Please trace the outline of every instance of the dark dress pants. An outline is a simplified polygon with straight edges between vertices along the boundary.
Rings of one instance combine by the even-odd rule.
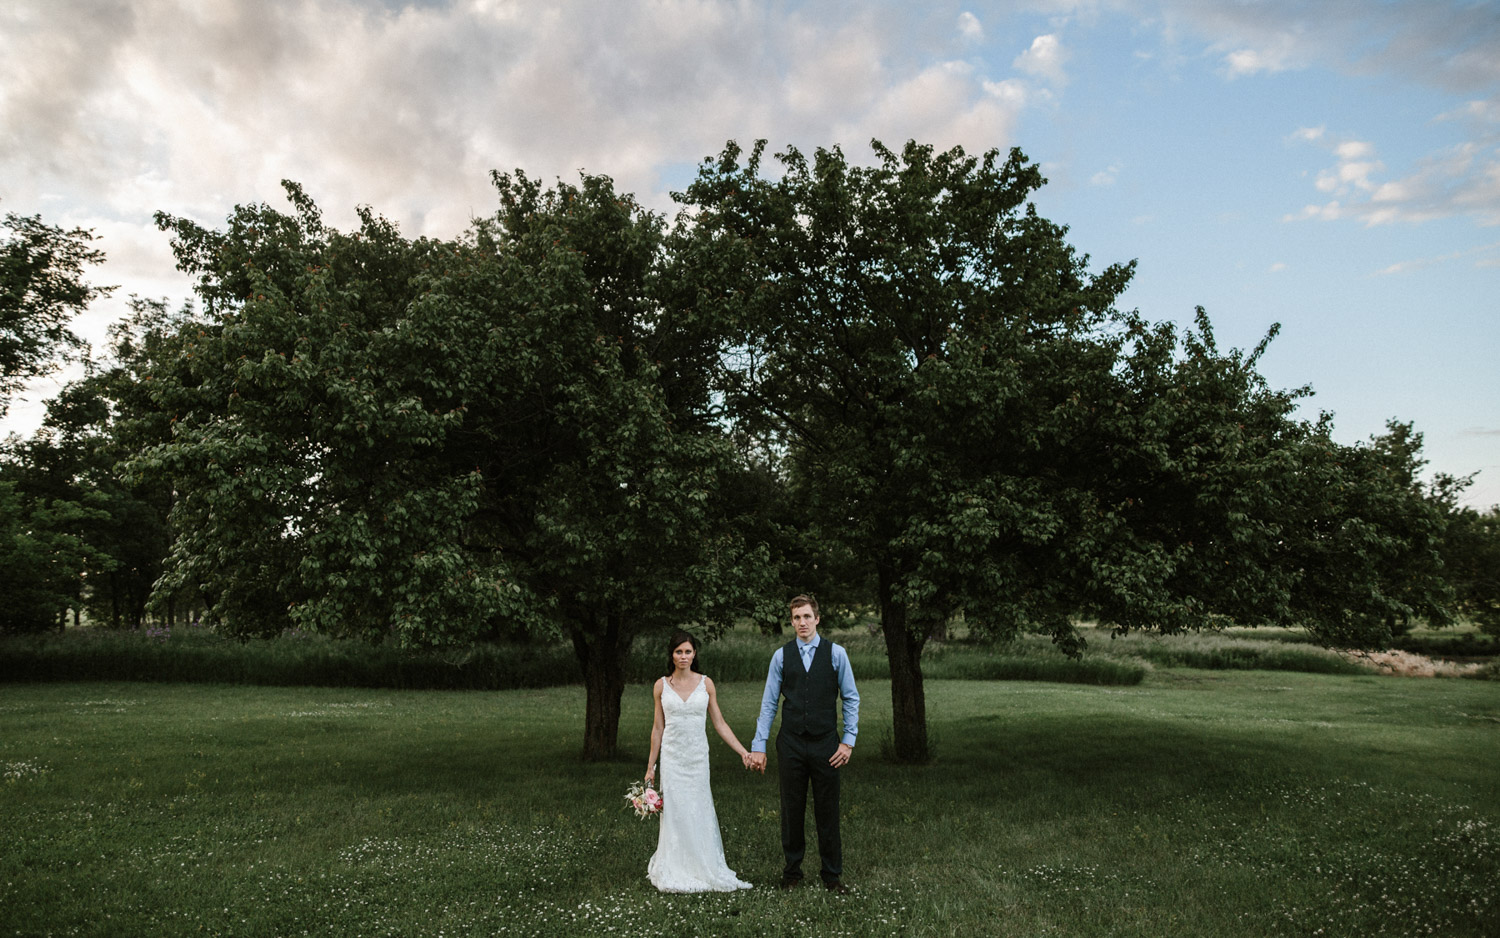
[[[782,843],[786,861],[783,877],[798,878],[802,877],[801,866],[806,850],[805,821],[808,786],[812,789],[814,817],[821,860],[820,876],[826,881],[840,879],[842,871],[839,816],[840,770],[828,764],[840,741],[835,732],[823,737],[808,738],[784,731],[777,735],[778,772],[780,789]]]

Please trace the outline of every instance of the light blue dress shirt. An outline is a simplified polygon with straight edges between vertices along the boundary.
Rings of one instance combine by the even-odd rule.
[[[841,742],[853,747],[857,736],[859,698],[847,653],[842,646],[831,642],[831,657],[842,703],[844,730]],[[770,664],[755,734],[750,748],[752,752],[764,753],[779,706],[783,677],[783,646],[774,651]],[[802,658],[801,666],[807,670],[822,638],[816,634],[810,642],[803,643],[799,638],[796,643]]]

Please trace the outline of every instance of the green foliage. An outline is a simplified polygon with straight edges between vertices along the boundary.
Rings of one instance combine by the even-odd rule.
[[[14,448],[3,471],[15,509],[0,572],[39,591],[30,623],[51,623],[67,607],[119,625],[145,621],[147,583],[158,614],[199,607],[235,636],[274,636],[291,629],[418,647],[565,636],[588,686],[585,750],[601,758],[614,752],[620,700],[637,637],[688,622],[711,638],[744,617],[773,629],[786,591],[816,589],[831,610],[877,604],[894,699],[897,751],[915,762],[927,757],[922,653],[960,614],[967,630],[996,641],[1040,631],[1074,657],[1084,650],[1079,615],[1131,631],[1174,633],[1231,623],[1304,626],[1326,645],[1380,647],[1416,619],[1444,625],[1456,610],[1495,630],[1494,524],[1455,509],[1458,480],[1419,482],[1421,435],[1399,422],[1364,446],[1336,445],[1329,424],[1292,418],[1304,390],[1272,390],[1255,369],[1276,328],[1251,352],[1219,349],[1205,311],[1186,330],[1114,309],[1134,264],[1094,271],[1029,200],[1045,180],[1023,154],[939,152],[911,141],[899,153],[874,142],[875,166],[850,166],[839,149],[783,153],[774,179],[761,172],[762,143],[747,154],[731,143],[679,198],[690,209],[669,223],[597,175],[548,187],[522,173],[494,175],[500,209],[454,240],[410,239],[366,208],[353,232],[332,230],[300,187],[286,183],[292,212],[239,205],[220,231],[162,214],[181,268],[195,276],[203,314],[142,300],[112,338],[111,359],[56,399],[41,433]],[[102,292],[81,282],[89,235],[10,216],[3,255],[14,340],[18,377],[70,343],[65,316]]]
[[[762,143],[742,163],[734,144],[703,168],[682,199],[700,210],[699,223],[741,252],[743,272],[735,284],[742,335],[727,380],[731,402],[746,427],[788,447],[790,483],[803,492],[805,538],[861,559],[875,583],[901,711],[896,728],[897,748],[915,761],[926,757],[919,659],[926,637],[960,609],[995,632],[1012,633],[1026,622],[1047,622],[1064,638],[1075,596],[1063,597],[1043,555],[1069,524],[1079,497],[1066,460],[1101,381],[1108,386],[1122,340],[1110,305],[1131,276],[1128,264],[1092,276],[1064,239],[1065,229],[1041,218],[1026,201],[1043,179],[1018,151],[975,158],[909,143],[899,154],[875,142],[876,167],[850,166],[839,149],[817,151],[811,163],[794,148],[777,155],[784,172],[773,180],[761,176]]]
[[[201,591],[216,618],[240,634],[275,634],[292,625],[335,634],[397,633],[417,643],[472,634],[499,615],[519,610],[503,560],[465,551],[462,525],[477,503],[479,484],[472,467],[456,468],[440,459],[440,442],[462,421],[459,386],[469,376],[440,369],[443,329],[454,323],[412,317],[413,305],[462,254],[462,246],[402,238],[393,225],[362,209],[360,229],[347,234],[325,228],[315,206],[297,186],[286,186],[298,214],[286,216],[265,206],[237,207],[226,232],[210,232],[186,220],[161,216],[183,269],[197,275],[210,322],[184,324],[141,377],[172,433],[132,463],[137,474],[169,480],[179,495],[172,508],[174,542],[162,588]]]
[[[850,546],[879,572],[883,613],[915,615],[922,629],[959,608],[982,610],[996,630],[1054,617],[1062,610],[1054,595],[1036,590],[1018,548],[1038,544],[1061,525],[1054,506],[1037,497],[1043,464],[1088,407],[1083,397],[1113,366],[1120,340],[1104,328],[1115,321],[1109,306],[1130,277],[1128,264],[1090,277],[1056,226],[1022,206],[1041,176],[1018,152],[975,159],[910,143],[899,155],[876,144],[878,167],[850,167],[839,150],[819,150],[811,164],[793,148],[778,156],[786,172],[773,182],[760,177],[758,145],[743,167],[733,146],[704,170],[683,198],[703,208],[702,224],[738,238],[752,279],[745,287],[743,356],[729,378],[741,415],[751,423],[768,421],[792,443],[793,483],[810,491],[809,536]]]
[[[154,407],[171,417],[171,435],[134,462],[135,471],[169,480],[179,494],[171,510],[175,540],[163,587],[202,591],[217,619],[239,635],[274,634],[293,626],[329,635],[393,636],[406,645],[461,643],[484,637],[561,632],[569,637],[590,684],[589,751],[612,753],[623,662],[636,633],[662,619],[717,629],[758,608],[767,593],[765,549],[748,544],[716,496],[735,469],[734,452],[715,424],[707,374],[722,342],[718,313],[696,284],[711,249],[672,231],[601,176],[548,189],[521,174],[495,177],[502,209],[457,242],[409,241],[366,209],[357,232],[331,231],[301,189],[287,184],[295,216],[261,206],[239,207],[222,233],[163,215],[182,268],[197,274],[210,323],[185,329],[147,375]]]
[[[100,510],[75,501],[32,499],[19,494],[15,483],[0,477],[0,594],[6,598],[0,604],[0,632],[34,632],[63,627],[65,611],[78,607],[80,577],[96,553],[84,539],[82,531],[105,514]]]
[[[849,166],[840,150],[818,150],[811,163],[793,148],[777,156],[784,172],[772,180],[761,175],[762,144],[746,155],[731,143],[681,197],[743,259],[734,294],[742,334],[725,380],[743,432],[759,435],[767,452],[786,454],[786,477],[805,516],[804,533],[828,558],[857,557],[875,583],[897,697],[896,749],[915,761],[925,757],[920,660],[925,641],[961,611],[970,629],[1000,638],[1040,628],[1072,655],[1083,649],[1074,616],[1167,633],[1226,624],[1302,624],[1330,645],[1380,646],[1400,622],[1416,617],[1446,620],[1445,591],[1436,552],[1444,528],[1440,510],[1416,479],[1421,437],[1399,423],[1367,446],[1341,447],[1331,442],[1328,421],[1308,425],[1292,415],[1308,389],[1274,390],[1255,369],[1277,328],[1250,352],[1220,349],[1202,308],[1192,330],[1152,324],[1112,308],[1134,265],[1113,265],[1094,275],[1066,240],[1067,229],[1041,218],[1027,199],[1045,180],[1019,151],[976,158],[910,143],[898,154],[874,142],[877,166]]]
[[[1294,514],[1285,523],[1286,544],[1279,556],[1298,576],[1291,598],[1291,618],[1301,620],[1320,641],[1334,647],[1383,648],[1398,630],[1417,617],[1441,626],[1451,621],[1451,589],[1443,578],[1441,552],[1446,522],[1443,506],[1419,480],[1421,438],[1410,425],[1390,421],[1387,432],[1362,445],[1342,446],[1328,438],[1332,428],[1326,418],[1300,449]]]
[[[1483,512],[1450,504],[1447,528],[1442,550],[1445,572],[1456,593],[1456,608],[1458,613],[1471,619],[1485,634],[1500,639],[1500,507],[1493,507]]]
[[[6,598],[0,612],[0,631],[31,631],[60,626],[66,609],[80,610],[83,574],[111,571],[118,564],[101,548],[100,523],[108,518],[108,496],[80,477],[69,447],[41,443],[30,451],[11,440],[0,464],[0,591]],[[43,223],[40,218],[6,214],[0,232],[0,416],[7,411],[12,397],[28,380],[50,372],[59,361],[76,355],[84,343],[68,328],[71,319],[94,299],[108,294],[111,289],[91,286],[84,278],[86,266],[103,261],[103,254],[89,246],[93,233],[82,229],[66,230]],[[59,414],[91,408],[66,394],[49,406],[49,420],[56,430]]]
[[[1193,331],[1152,324],[1112,308],[1134,265],[1113,265],[1094,275],[1065,239],[1066,229],[1040,217],[1027,201],[1044,180],[1019,151],[973,158],[910,143],[898,154],[875,143],[878,166],[852,168],[836,148],[807,160],[794,149],[778,155],[785,172],[773,181],[761,177],[759,144],[742,164],[735,145],[704,167],[683,200],[701,208],[700,223],[734,244],[744,257],[737,293],[742,336],[726,382],[741,425],[787,455],[786,476],[806,516],[805,534],[827,557],[858,557],[875,583],[899,705],[896,745],[915,760],[923,754],[920,659],[925,641],[961,610],[970,629],[1000,638],[1039,628],[1075,655],[1083,646],[1071,623],[1078,613],[1130,629],[1181,631],[1232,620],[1257,623],[1346,616],[1303,601],[1304,572],[1284,560],[1288,527],[1309,498],[1299,447],[1318,431],[1290,417],[1305,390],[1273,391],[1255,369],[1276,328],[1251,353],[1219,350],[1203,310]],[[1414,547],[1380,531],[1391,557]]]
[[[18,492],[32,504],[74,504],[87,511],[75,513],[73,527],[64,531],[88,547],[70,570],[72,583],[61,590],[68,597],[62,607],[85,612],[95,621],[140,627],[146,619],[147,601],[167,548],[166,514],[171,500],[168,490],[129,482],[118,469],[121,459],[139,450],[129,430],[130,402],[118,393],[130,383],[121,379],[119,363],[103,368],[91,361],[85,377],[69,384],[47,406],[47,416],[30,439],[11,441],[0,474],[14,481]],[[142,301],[132,301],[139,311]]]
[[[90,286],[84,279],[85,266],[103,261],[103,253],[89,247],[93,233],[83,229],[66,230],[43,223],[38,215],[29,217],[6,213],[0,238],[0,416],[4,416],[12,396],[27,380],[49,372],[59,356],[70,355],[82,346],[82,342],[69,328],[70,320],[95,298],[109,294],[112,288]]]

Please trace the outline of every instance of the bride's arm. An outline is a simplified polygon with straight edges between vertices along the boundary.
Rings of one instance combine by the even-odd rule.
[[[664,727],[664,716],[661,697],[664,679],[658,679],[653,688],[654,708],[654,720],[651,738],[650,754],[645,779],[648,784],[653,783]]]
[[[717,702],[716,689],[711,679],[705,678],[705,684],[709,698],[709,714],[717,734],[744,760],[748,755],[748,750],[740,743],[723,716]]]

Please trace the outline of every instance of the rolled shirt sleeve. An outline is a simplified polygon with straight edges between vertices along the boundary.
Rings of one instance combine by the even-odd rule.
[[[843,714],[844,730],[841,743],[854,747],[858,729],[858,716],[860,699],[847,653],[842,646],[834,643],[832,651],[833,665],[839,685]]]

